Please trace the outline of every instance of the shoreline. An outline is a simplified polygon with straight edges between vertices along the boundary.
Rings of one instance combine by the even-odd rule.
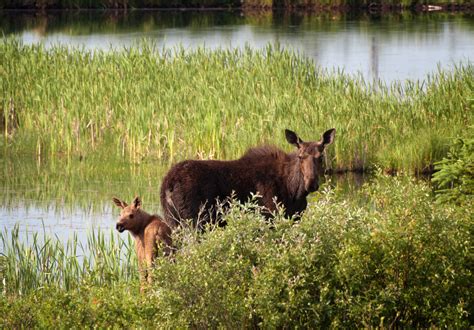
[[[201,6],[197,7],[189,6],[159,7],[161,6],[149,7],[131,7],[127,6],[115,7],[106,7],[102,8],[86,7],[79,8],[75,7],[62,7],[58,6],[42,7],[29,6],[21,7],[10,7],[0,8],[0,13],[31,13],[68,12],[119,12],[154,11],[158,12],[175,11],[194,11],[199,12],[222,11],[239,11],[255,13],[262,12],[302,12],[306,13],[351,12],[361,12],[381,14],[387,14],[405,11],[410,11],[415,13],[438,12],[457,12],[474,13],[474,5],[469,3],[465,4],[441,3],[409,5],[411,6],[372,3],[368,5],[353,6],[344,4],[340,5],[309,5],[301,6],[297,5],[285,6],[262,6],[252,5],[232,6]]]

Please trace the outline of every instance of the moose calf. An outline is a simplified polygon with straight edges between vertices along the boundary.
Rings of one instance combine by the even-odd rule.
[[[172,239],[171,241],[171,229],[165,223],[159,215],[151,215],[141,209],[142,204],[140,198],[136,196],[131,205],[114,197],[113,200],[116,205],[121,208],[119,220],[117,221],[116,228],[120,233],[127,230],[131,233],[135,240],[136,251],[138,259],[141,282],[148,281],[148,284],[152,282],[151,276],[148,271],[158,253],[158,247],[160,243],[164,243],[164,254],[168,256],[171,252]]]

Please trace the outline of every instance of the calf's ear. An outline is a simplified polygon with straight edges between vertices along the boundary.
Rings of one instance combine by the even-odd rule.
[[[142,203],[140,197],[136,196],[132,203],[133,203],[134,208],[138,209],[139,208],[140,208]]]
[[[303,144],[303,141],[298,137],[296,133],[290,130],[286,129],[285,130],[285,135],[288,142],[293,145],[297,147],[299,147],[302,142]]]
[[[127,203],[126,203],[123,201],[122,201],[115,197],[113,197],[113,202],[119,207],[123,209],[123,208],[127,207]]]
[[[333,128],[328,130],[322,135],[322,136],[321,140],[324,147],[325,147],[330,144],[333,143],[335,136],[335,131],[337,131]]]

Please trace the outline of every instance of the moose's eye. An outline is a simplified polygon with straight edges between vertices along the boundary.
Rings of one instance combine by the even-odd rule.
[[[134,215],[132,214],[129,215],[130,219],[133,219]]]

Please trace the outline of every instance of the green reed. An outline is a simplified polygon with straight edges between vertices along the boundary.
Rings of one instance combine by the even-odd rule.
[[[17,224],[10,232],[6,229],[0,232],[0,276],[2,280],[0,292],[21,295],[45,286],[55,286],[66,290],[70,290],[82,284],[87,283],[99,286],[138,279],[136,257],[131,236],[127,235],[128,239],[124,240],[115,233],[111,232],[107,235],[105,231],[94,231],[89,233],[86,244],[81,243],[75,234],[67,242],[63,242],[57,237],[52,237],[43,230],[43,234],[36,232],[24,233],[26,238],[20,236],[19,227]]]
[[[334,127],[338,130],[335,145],[328,149],[328,163],[334,170],[364,170],[376,164],[388,170],[423,171],[446,154],[448,140],[455,136],[469,136],[473,118],[472,103],[473,67],[471,63],[460,64],[450,71],[440,70],[421,81],[396,82],[390,85],[369,82],[358,76],[349,76],[337,71],[323,71],[307,58],[269,45],[264,49],[207,50],[161,49],[150,43],[144,43],[128,49],[104,51],[89,51],[58,46],[46,50],[42,45],[24,46],[17,40],[7,39],[0,44],[0,105],[2,138],[0,142],[6,155],[30,154],[39,159],[51,156],[70,159],[99,155],[121,157],[135,163],[152,160],[169,163],[191,157],[228,159],[240,156],[248,147],[263,143],[272,143],[291,151],[284,137],[284,128],[290,128],[298,132],[303,139],[317,139],[326,128]]]

